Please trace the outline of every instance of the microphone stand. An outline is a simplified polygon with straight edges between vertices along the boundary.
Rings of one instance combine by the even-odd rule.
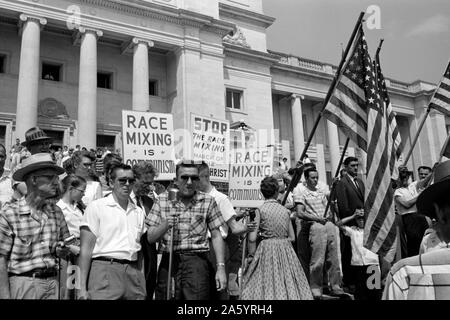
[[[171,228],[169,243],[169,260],[167,284],[166,296],[166,300],[170,300],[171,299],[172,283],[172,274],[173,254],[174,226],[175,228],[174,224]],[[177,200],[177,197],[178,189],[174,188],[170,188],[168,192],[168,197],[171,202],[171,205],[173,205],[173,202]]]

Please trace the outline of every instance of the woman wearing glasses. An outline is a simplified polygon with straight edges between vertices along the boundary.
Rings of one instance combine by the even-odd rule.
[[[75,265],[80,251],[80,226],[85,207],[82,201],[82,198],[86,191],[87,184],[86,180],[82,177],[71,174],[65,177],[62,181],[63,197],[57,202],[57,206],[62,210],[70,233],[74,237],[73,244],[66,244],[70,249],[71,255],[61,261],[61,268],[60,272],[61,278],[60,284],[61,296],[64,299],[71,299],[75,298],[75,291],[67,288],[67,267],[71,265]]]
[[[85,194],[82,199],[85,205],[89,204],[93,201],[102,198],[102,189],[99,181],[95,173],[95,158],[94,154],[88,151],[76,151],[72,156],[68,164],[64,163],[64,166],[68,174],[74,174],[78,176],[82,177],[86,180],[87,184]]]

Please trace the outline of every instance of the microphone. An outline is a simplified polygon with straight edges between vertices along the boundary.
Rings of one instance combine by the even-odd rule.
[[[177,196],[179,191],[179,189],[175,187],[172,187],[168,189],[168,199],[169,201],[173,201],[177,200]]]

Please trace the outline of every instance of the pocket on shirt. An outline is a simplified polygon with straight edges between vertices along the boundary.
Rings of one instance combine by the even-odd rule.
[[[31,252],[33,236],[17,236],[17,240],[14,242],[13,249],[14,255],[18,257],[19,259],[28,258],[31,254]]]
[[[202,215],[198,214],[196,215],[195,215],[191,218],[190,233],[193,234],[201,235],[206,233],[205,217]]]

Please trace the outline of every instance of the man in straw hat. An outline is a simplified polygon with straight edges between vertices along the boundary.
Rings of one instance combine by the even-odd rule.
[[[446,245],[436,250],[401,260],[393,266],[387,278],[383,296],[383,300],[445,300],[450,298],[450,250],[449,246],[450,238],[450,197],[448,197],[450,190],[450,159],[436,166],[434,171],[434,183],[423,191],[419,196],[416,203],[419,212],[431,218],[436,220],[435,227],[440,238]]]
[[[52,138],[48,136],[43,130],[38,127],[33,127],[26,131],[25,136],[25,141],[20,144],[25,147],[29,150],[32,155],[38,153],[50,153],[50,146],[53,140]]]
[[[24,160],[21,167],[13,175],[13,180],[25,182],[28,190],[27,197],[6,204],[0,212],[0,299],[58,299],[58,286],[56,264],[56,254],[66,254],[68,249],[63,248],[63,240],[70,236],[62,211],[51,200],[58,195],[58,177],[64,170],[53,162],[50,153],[37,153]]]

